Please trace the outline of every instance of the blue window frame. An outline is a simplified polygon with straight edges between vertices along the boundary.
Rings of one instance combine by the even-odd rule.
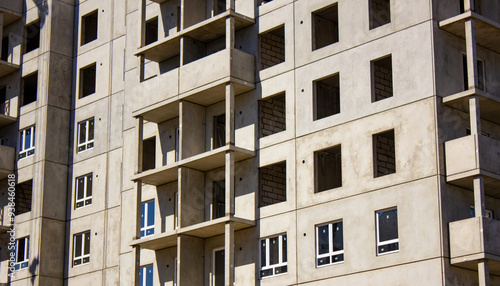
[[[140,268],[139,273],[139,286],[153,286],[153,265],[148,265]]]
[[[146,236],[153,235],[154,233],[154,200],[152,201],[146,202],[141,204],[141,222],[140,237],[144,237]]]

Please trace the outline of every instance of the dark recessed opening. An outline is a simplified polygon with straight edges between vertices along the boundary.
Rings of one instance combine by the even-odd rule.
[[[393,96],[393,81],[392,62],[392,58],[393,57],[389,56],[372,62],[372,88],[373,92],[372,97],[372,102],[382,100]]]
[[[2,46],[1,57],[0,59],[4,61],[6,61],[8,60],[9,50],[9,37],[4,37],[2,40]]]
[[[81,69],[80,70],[80,98],[82,98],[94,93],[95,93],[96,87],[96,63],[94,63],[90,65]]]
[[[373,135],[374,167],[374,177],[380,177],[386,175],[391,174],[396,172],[395,151],[395,139],[394,130],[390,130],[385,132]]]
[[[37,80],[38,76],[37,72],[36,72],[32,74],[24,77],[23,80],[23,95],[22,106],[24,106],[37,100]]]
[[[156,164],[155,165],[156,137],[152,137],[143,141],[143,171],[154,169]]]
[[[17,185],[16,189],[15,198],[15,215],[17,215],[31,211],[32,199],[32,188],[33,182],[34,181],[31,180],[24,182]]]
[[[225,129],[225,114],[220,114],[222,115],[214,116],[213,119],[214,123],[213,136],[213,149],[215,149],[226,145],[226,141],[225,134],[226,130]]]
[[[339,73],[320,80],[318,80],[313,83],[314,92],[314,120],[320,119],[336,114],[340,113],[340,90]]]
[[[92,12],[83,16],[82,18],[81,29],[81,45],[87,44],[88,43],[97,39],[98,31],[98,10],[96,10]]]
[[[341,145],[330,148],[314,152],[315,158],[315,166],[316,192],[320,192],[335,188],[342,187],[341,152]]]
[[[477,59],[477,73],[478,77],[477,84],[477,88],[484,91],[485,89],[484,65],[484,60]],[[463,56],[463,65],[464,85],[464,90],[468,90],[469,89],[468,76],[468,72],[467,57],[465,53]]]
[[[330,45],[339,41],[338,16],[338,5],[336,4],[329,7],[316,11],[312,13],[312,19],[313,39],[312,43],[313,45],[312,49],[315,50]]]
[[[212,186],[213,186],[213,190],[212,213],[212,219],[220,218],[225,216],[225,180],[222,180],[218,181],[213,181]]]
[[[265,69],[285,61],[285,29],[283,24],[282,26],[267,32],[265,32],[259,35],[260,47],[260,63],[261,69]]]
[[[263,137],[280,132],[286,130],[286,110],[285,93],[281,93],[271,97],[259,100],[259,120],[260,136]]]
[[[286,161],[279,163],[259,168],[259,203],[260,207],[266,206],[286,201]]]
[[[40,21],[37,21],[33,23],[26,26],[25,31],[26,42],[25,51],[27,53],[36,49],[39,48],[40,42]]]
[[[391,22],[390,1],[391,0],[370,0],[369,4],[370,8],[370,16],[369,14],[370,20],[370,29],[373,29]]]
[[[148,45],[158,40],[158,17],[154,17],[154,18],[147,21],[146,24],[145,44],[146,45]]]

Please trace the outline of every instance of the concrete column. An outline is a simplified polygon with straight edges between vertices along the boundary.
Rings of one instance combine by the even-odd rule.
[[[3,42],[3,18],[4,16],[2,12],[0,12],[0,56],[2,53],[2,46],[3,46],[1,42],[2,40]]]
[[[229,17],[227,18],[226,19],[226,49],[231,49],[235,47],[235,21],[234,17]]]
[[[478,84],[478,77],[477,56],[477,52],[475,32],[475,19],[467,19],[465,23],[466,48],[467,54],[467,65],[468,85],[469,89],[477,88]]]
[[[234,12],[235,8],[235,0],[226,0],[226,10],[233,10]]]
[[[225,252],[224,250],[225,258],[225,286],[234,286],[234,222],[230,221],[225,224]]]
[[[474,194],[475,217],[485,216],[486,214],[485,206],[484,185],[484,178],[481,176],[475,176],[473,180]]]
[[[474,135],[481,135],[481,128],[480,109],[480,105],[479,98],[476,96],[471,96],[469,99],[469,106],[470,124],[471,134]]]
[[[226,145],[235,143],[235,123],[234,125],[235,117],[234,111],[235,105],[234,84],[230,82],[226,84],[225,95],[225,105],[226,135]]]
[[[464,10],[465,12],[473,10],[473,7],[475,7],[474,1],[476,0],[462,0],[460,1],[464,1]]]
[[[139,173],[143,171],[143,117],[137,117],[137,138],[138,142],[137,157],[137,167],[136,172]]]
[[[234,215],[235,211],[235,204],[234,175],[234,158],[235,156],[233,151],[227,151],[225,155],[225,211],[226,215]]]
[[[489,276],[489,269],[488,260],[484,259],[482,259],[478,261],[478,270],[479,286],[488,286],[490,285]]]
[[[139,26],[140,32],[139,30],[140,34],[139,41],[140,39],[139,47],[141,47],[145,46],[145,35],[146,27],[145,23],[146,19],[146,6],[145,1],[147,0],[140,0],[139,3],[140,22]]]
[[[136,238],[140,238],[140,227],[141,229],[140,222],[141,208],[142,186],[142,181],[140,180],[136,182],[136,221]],[[140,250],[141,250],[140,246],[136,246],[133,248],[135,259],[135,264],[133,278],[134,276],[134,285],[137,286],[139,285],[139,281],[140,259]]]

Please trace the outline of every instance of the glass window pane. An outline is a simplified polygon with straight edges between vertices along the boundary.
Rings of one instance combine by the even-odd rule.
[[[153,266],[148,266],[146,269],[146,286],[153,286]]]
[[[282,237],[282,253],[283,259],[282,257],[282,262],[287,262],[287,237],[288,236],[284,235]],[[286,273],[286,270],[285,271]]]
[[[90,254],[90,232],[86,232],[88,233],[85,233],[85,241],[84,254]]]
[[[270,256],[269,261],[270,265],[276,264],[279,263],[279,242],[278,237],[274,237],[269,239],[269,252]]]
[[[152,201],[148,203],[148,217],[147,226],[153,226],[154,224],[154,201]]]
[[[27,129],[25,135],[25,148],[24,148],[25,150],[30,148],[31,146],[31,130],[29,129]]]
[[[267,266],[266,263],[266,240],[264,239],[265,240],[261,240],[261,265],[262,267]]]
[[[143,272],[145,272],[145,268],[143,267],[141,267],[139,273],[139,286],[144,286],[143,283],[143,274],[144,276]]]
[[[142,229],[145,225],[145,209],[146,205],[144,203],[142,204],[141,205],[141,227]]]
[[[326,225],[318,227],[318,254],[324,254],[329,252],[329,238],[328,225]]]
[[[82,252],[82,235],[80,234],[75,236],[74,249],[75,247],[74,253],[75,257],[77,257],[81,256]]]
[[[378,213],[379,225],[379,236],[380,242],[399,238],[398,237],[397,212],[396,210],[395,210],[390,210]]]
[[[27,237],[26,240],[26,248],[25,259],[29,259],[29,237]]]
[[[333,251],[336,251],[343,250],[343,224],[342,222],[332,223],[332,234]]]
[[[89,120],[89,125],[88,125],[89,130],[88,141],[93,140],[94,138],[94,119],[90,119],[92,120]]]
[[[16,242],[18,242],[17,249],[17,261],[15,262],[20,262],[24,260],[25,250],[25,240],[23,239],[21,239]]]
[[[78,178],[77,183],[77,199],[83,199],[84,197],[84,178]]]
[[[93,196],[92,195],[92,174],[91,174],[86,177],[87,179],[87,197]]]
[[[80,123],[79,124],[79,141],[77,142],[81,143],[86,142],[86,122],[82,122]]]

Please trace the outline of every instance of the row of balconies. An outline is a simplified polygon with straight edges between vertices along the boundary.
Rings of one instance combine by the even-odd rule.
[[[484,182],[483,197],[488,196],[500,199],[500,141],[488,137],[480,134],[473,134],[445,142],[446,179],[448,183],[479,193],[478,186],[474,186],[474,178],[482,177]],[[478,271],[478,261],[485,260],[489,261],[489,273],[496,275],[500,275],[500,221],[482,216],[478,216],[449,223],[449,235],[451,264]],[[495,19],[488,17],[492,10],[482,4],[489,5],[494,3],[487,1],[476,0],[474,7],[448,19],[439,22],[440,28],[466,40],[466,45],[472,45],[475,50],[474,43],[497,53],[500,53],[500,23]],[[473,119],[472,113],[477,113],[481,119],[500,124],[500,96],[483,91],[476,88],[448,96],[443,99],[443,104],[467,113],[471,114],[471,125],[476,124]],[[466,21],[474,21],[472,34],[475,39],[471,39],[466,30]],[[473,106],[470,102],[471,97],[476,97],[479,105],[479,110],[472,110]],[[464,0],[463,7],[468,7],[470,2]]]

